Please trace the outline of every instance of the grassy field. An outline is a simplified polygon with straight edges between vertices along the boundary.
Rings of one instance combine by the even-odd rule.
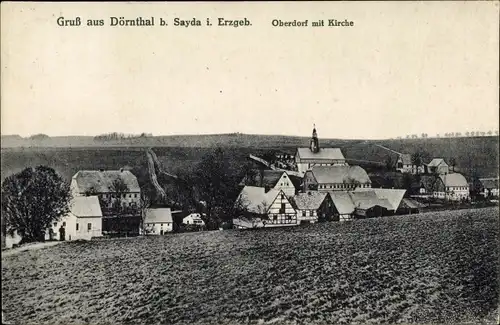
[[[356,221],[352,223],[327,223],[294,228],[253,231],[221,231],[142,238],[95,241],[83,243],[66,243],[42,250],[26,252],[2,258],[2,303],[7,318],[20,324],[122,324],[211,323],[215,324],[260,323],[354,324],[375,323],[494,323],[499,291],[498,282],[498,207]]]

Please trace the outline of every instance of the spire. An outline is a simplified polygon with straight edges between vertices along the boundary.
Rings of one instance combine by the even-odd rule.
[[[320,152],[319,151],[319,141],[317,136],[317,132],[315,126],[315,124],[313,124],[313,130],[312,137],[310,143],[310,150],[314,153]]]

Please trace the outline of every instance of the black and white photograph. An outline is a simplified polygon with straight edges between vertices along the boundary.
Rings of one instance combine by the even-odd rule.
[[[223,325],[376,324],[500,324],[499,105],[500,1],[468,1],[108,2],[1,2],[1,27],[1,273],[2,325],[102,325],[219,324]]]

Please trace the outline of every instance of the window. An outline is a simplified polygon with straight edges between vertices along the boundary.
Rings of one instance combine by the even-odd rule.
[[[57,227],[57,223],[54,223],[53,226],[56,227]]]
[[[87,226],[88,231],[90,231],[92,228],[92,224],[90,223],[88,223]]]
[[[306,211],[304,211],[306,210],[302,211],[302,216],[305,217],[306,215]]]
[[[76,231],[80,230],[79,229],[79,223],[76,223]]]
[[[163,223],[161,223],[160,226],[163,227]]]
[[[63,227],[66,227],[66,222],[63,222]]]

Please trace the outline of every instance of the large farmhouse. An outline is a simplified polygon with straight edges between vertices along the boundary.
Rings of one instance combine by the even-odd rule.
[[[303,191],[315,190],[322,191],[343,191],[352,190],[356,188],[371,188],[371,181],[368,175],[364,169],[358,166],[322,166],[320,167],[314,167],[305,173],[303,180]]]
[[[297,148],[295,156],[295,160],[298,172],[302,174],[308,170],[315,166],[342,166],[347,165],[344,156],[339,148],[320,148],[319,141],[316,129],[314,128],[309,148]]]
[[[79,171],[72,177],[71,188],[74,197],[81,196],[98,196],[103,216],[103,233],[121,233],[138,234],[140,225],[141,214],[140,209],[140,188],[136,176],[127,170],[99,170],[91,170]]]
[[[452,173],[450,174],[442,174],[437,177],[434,185],[434,189],[433,196],[436,198],[443,199],[451,201],[461,201],[470,199],[470,194],[469,185],[466,179],[462,174],[458,173]]]
[[[433,158],[427,165],[427,167],[428,173],[433,174],[441,175],[450,173],[449,172],[449,168],[448,164],[443,160],[445,159],[437,158]]]

